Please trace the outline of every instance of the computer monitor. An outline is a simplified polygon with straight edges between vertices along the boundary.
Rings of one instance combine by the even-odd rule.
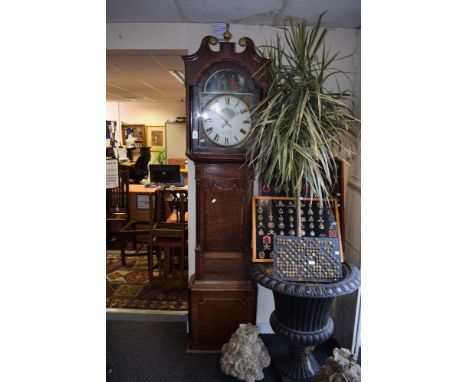
[[[183,185],[183,181],[181,182],[180,165],[162,165],[150,164],[150,179],[151,183],[166,185]]]

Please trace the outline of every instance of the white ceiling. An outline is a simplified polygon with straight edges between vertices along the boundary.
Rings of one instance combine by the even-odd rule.
[[[185,98],[185,86],[174,78],[169,72],[169,70],[184,70],[183,62],[180,55],[162,55],[158,52],[136,50],[126,51],[122,50],[116,51],[107,50],[106,95],[107,100],[150,102],[179,102]],[[180,52],[180,54],[186,54],[186,52]]]
[[[236,24],[259,25],[282,25],[285,17],[290,16],[304,18],[310,23],[314,23],[321,12],[328,11],[323,24],[329,27],[354,28],[360,27],[360,0],[136,0],[132,1],[126,0],[106,0],[107,6],[107,23],[144,23],[157,22],[180,23],[203,23],[224,22]]]
[[[132,0],[107,0],[107,23],[135,23],[152,22],[185,23],[205,23],[222,22],[236,24],[263,25],[281,25],[285,17],[292,16],[304,18],[310,23],[314,23],[321,12],[328,11],[322,24],[329,27],[360,28],[360,0]],[[123,51],[107,51],[107,100],[153,102],[179,102],[185,98],[185,87],[171,75],[168,70],[183,70],[183,62],[179,55],[188,53],[181,52]]]

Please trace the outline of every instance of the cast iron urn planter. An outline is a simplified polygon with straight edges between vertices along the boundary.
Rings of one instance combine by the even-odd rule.
[[[317,345],[326,341],[333,334],[334,326],[331,316],[331,306],[334,298],[352,293],[360,287],[360,272],[353,264],[342,263],[343,277],[339,282],[318,284],[290,282],[281,281],[272,277],[268,267],[262,264],[252,264],[251,269],[252,277],[257,283],[274,292],[275,309],[270,316],[270,323],[275,333],[287,341],[289,348],[288,353],[277,357],[273,357],[273,363],[284,381],[312,381],[320,366],[313,356],[312,351]]]

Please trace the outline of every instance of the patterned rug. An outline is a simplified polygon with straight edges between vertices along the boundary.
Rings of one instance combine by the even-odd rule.
[[[120,259],[120,251],[114,250],[108,250],[106,254],[106,265],[107,281],[106,308],[138,309],[151,310],[188,311],[188,303],[189,293],[187,289],[170,287],[166,287],[152,288],[149,283],[147,269],[147,262],[146,257],[132,257],[126,258],[126,266],[122,265]]]

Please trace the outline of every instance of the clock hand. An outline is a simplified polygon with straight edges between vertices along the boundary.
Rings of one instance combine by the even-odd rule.
[[[210,109],[210,112],[214,113],[220,117],[225,123],[226,124],[228,124],[229,121],[227,120],[220,114],[214,110],[212,109]]]
[[[245,113],[243,112],[248,112],[248,109],[243,109],[245,110],[242,110],[233,115],[229,120],[230,121],[235,118],[239,115]]]

